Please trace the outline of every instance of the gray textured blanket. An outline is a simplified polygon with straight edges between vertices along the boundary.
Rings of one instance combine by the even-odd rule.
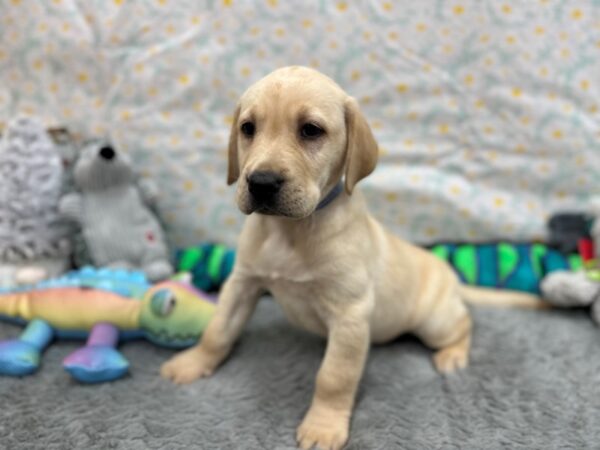
[[[585,311],[543,312],[473,308],[476,326],[470,367],[464,372],[443,378],[433,370],[430,351],[410,337],[373,349],[360,390],[348,449],[529,449],[600,448],[600,330],[594,326]],[[110,384],[82,387],[61,370],[60,360],[76,347],[76,343],[57,343],[46,352],[42,369],[35,375],[24,379],[0,378],[0,449],[220,449],[293,449],[295,431],[310,400],[314,378],[324,349],[324,341],[289,327],[277,307],[270,300],[263,300],[230,360],[211,378],[180,388],[158,378],[158,366],[173,353],[140,341],[126,344],[121,349],[132,364],[130,377]],[[17,335],[18,327],[0,324],[0,339]]]

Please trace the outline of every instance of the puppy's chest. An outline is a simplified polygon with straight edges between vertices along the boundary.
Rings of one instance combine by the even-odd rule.
[[[316,258],[315,255],[302,251],[292,241],[276,237],[268,237],[261,245],[256,256],[254,270],[256,276],[260,277],[268,287],[273,287],[278,285],[293,284],[301,284],[313,282],[318,275],[314,262]]]
[[[320,335],[326,335],[326,328],[322,316],[322,297],[326,294],[328,283],[324,282],[323,267],[317,263],[320,255],[308,252],[304,249],[299,249],[288,241],[275,238],[266,240],[260,247],[253,270],[256,276],[260,278],[264,286],[273,296],[290,322],[299,327]]]

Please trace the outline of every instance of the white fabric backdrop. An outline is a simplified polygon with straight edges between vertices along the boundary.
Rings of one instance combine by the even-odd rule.
[[[233,203],[233,190],[225,186],[225,144],[235,100],[249,84],[277,67],[292,64],[311,65],[333,77],[360,102],[381,145],[381,163],[364,185],[373,213],[404,237],[421,242],[441,240],[533,239],[543,237],[546,217],[554,210],[587,208],[591,193],[598,193],[600,174],[600,2],[547,0],[515,1],[424,0],[417,2],[369,1],[295,1],[55,0],[51,1],[3,0],[0,4],[0,125],[19,112],[39,115],[50,125],[65,125],[83,137],[106,136],[134,156],[141,174],[158,180],[161,188],[160,208],[173,244],[192,244],[208,238],[233,244],[243,218]]]

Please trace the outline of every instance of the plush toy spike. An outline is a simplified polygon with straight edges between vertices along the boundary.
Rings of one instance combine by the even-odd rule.
[[[232,271],[235,259],[235,251],[221,244],[205,243],[195,247],[188,248],[177,251],[175,257],[176,262],[175,265],[177,270],[183,272],[188,272],[192,274],[192,283],[198,288],[207,292],[218,290],[228,276]]]

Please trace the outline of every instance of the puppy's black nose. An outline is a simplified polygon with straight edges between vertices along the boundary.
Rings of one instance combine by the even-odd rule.
[[[99,155],[103,158],[107,160],[112,160],[115,156],[115,152],[113,148],[109,146],[103,146],[99,151]]]
[[[280,175],[276,173],[268,171],[257,171],[250,174],[247,179],[249,191],[256,201],[263,201],[261,202],[272,200],[281,189],[285,179]]]

